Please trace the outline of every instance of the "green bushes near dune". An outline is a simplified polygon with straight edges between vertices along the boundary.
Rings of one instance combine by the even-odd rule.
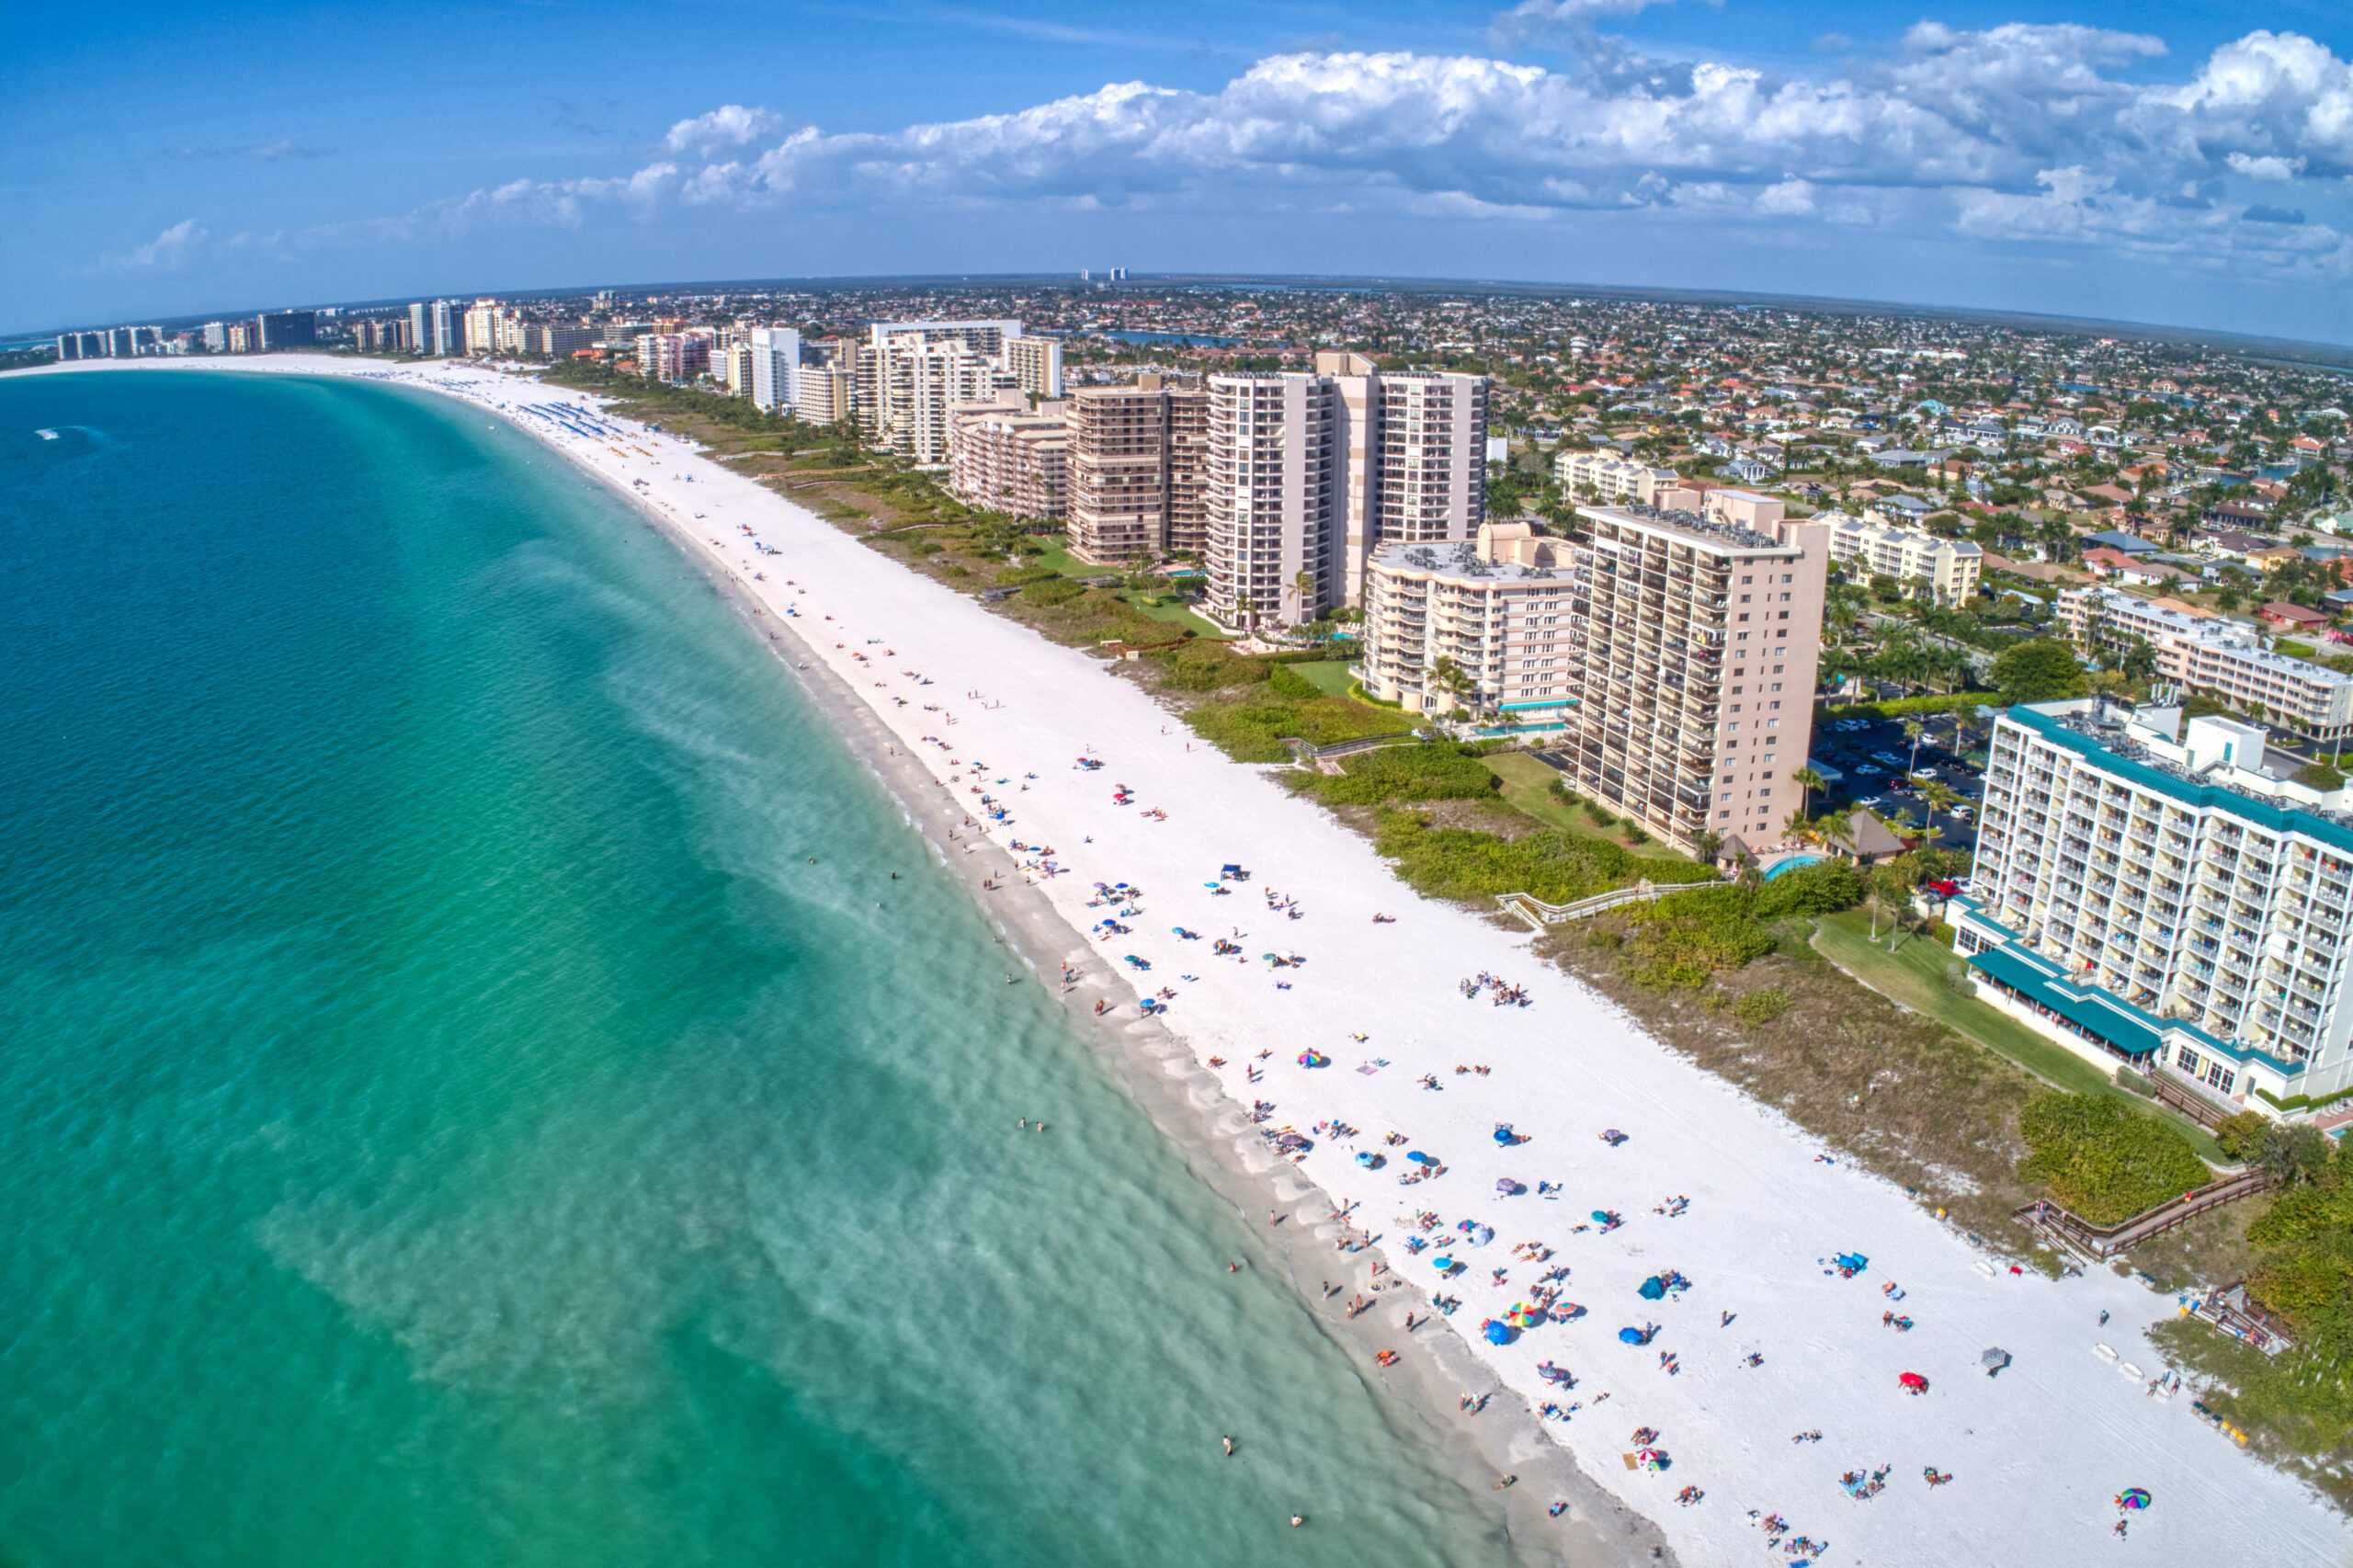
[[[2212,1175],[2181,1131],[2157,1118],[2137,1114],[2114,1098],[2100,1095],[2045,1094],[2030,1101],[2020,1113],[2019,1131],[2032,1153],[2020,1165],[2021,1175],[2041,1182],[2052,1199],[2094,1225],[2115,1224],[2210,1181]]]

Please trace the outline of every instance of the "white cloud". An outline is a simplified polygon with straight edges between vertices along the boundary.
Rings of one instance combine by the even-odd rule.
[[[1490,18],[1489,36],[1499,47],[1512,48],[1549,32],[1559,31],[1589,38],[1593,22],[1599,17],[1631,16],[1673,0],[1521,0],[1520,4]]]
[[[122,265],[131,267],[176,269],[207,237],[208,231],[193,217],[166,228],[153,240],[135,248],[122,258]]]
[[[664,147],[672,153],[742,146],[774,131],[784,123],[781,117],[765,108],[749,108],[737,105],[726,105],[717,109],[674,124],[665,137]]]
[[[2301,157],[2291,159],[2275,154],[2255,156],[2240,152],[2231,152],[2225,161],[2231,169],[2252,179],[2264,182],[2285,182],[2303,172],[2307,161]]]
[[[781,118],[733,104],[675,125],[665,146],[704,158],[665,157],[623,178],[511,183],[392,220],[394,230],[451,230],[487,221],[575,224],[595,202],[818,211],[1172,209],[1228,214],[1339,212],[1540,221],[1575,210],[1651,210],[1661,221],[1879,226],[2012,243],[2119,247],[2200,266],[2232,262],[2297,272],[2342,265],[2345,240],[2325,223],[2288,223],[2279,209],[2223,209],[2214,200],[2227,174],[2288,186],[2353,171],[2353,66],[2294,34],[2252,33],[2212,52],[2186,84],[2150,86],[2119,74],[2165,53],[2158,38],[2074,25],[2010,24],[1972,31],[1922,22],[1884,56],[1804,77],[1714,61],[1668,67],[1623,52],[1563,72],[1495,59],[1406,53],[1296,52],[1261,60],[1212,93],[1130,82],[1000,114],[884,131],[830,134],[808,126],[759,151]],[[1539,0],[1505,15],[1563,24],[1639,10],[1647,0]]]

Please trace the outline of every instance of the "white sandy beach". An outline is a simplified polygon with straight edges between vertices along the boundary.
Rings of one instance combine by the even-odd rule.
[[[881,555],[678,441],[596,415],[593,400],[488,369],[288,357],[233,363],[236,370],[357,375],[441,390],[511,420],[675,521],[868,703],[980,823],[983,791],[1010,812],[987,831],[998,845],[1051,846],[1063,874],[1041,888],[1069,925],[1080,1012],[1142,958],[1137,985],[1174,989],[1165,1022],[1243,1107],[1271,1101],[1266,1129],[1292,1128],[1314,1141],[1299,1169],[1378,1240],[1369,1251],[1331,1254],[1330,1278],[1355,1294],[1380,1263],[1404,1280],[1370,1311],[1404,1358],[1426,1357],[1430,1335],[1457,1333],[1526,1403],[1580,1407],[1542,1426],[1595,1479],[1656,1522],[1684,1563],[1813,1560],[1774,1548],[1750,1514],[1779,1514],[1830,1562],[1918,1565],[2074,1564],[2095,1551],[2156,1564],[2235,1561],[2252,1548],[2281,1564],[2353,1561],[2353,1528],[2302,1485],[2239,1450],[2193,1415],[2188,1392],[2162,1403],[2143,1391],[2164,1366],[2141,1327],[2173,1313],[2173,1301],[2105,1272],[2061,1281],[1981,1269],[1984,1256],[1890,1185],[1820,1157],[1819,1144],[1661,1046],[1604,1001],[1528,955],[1524,940],[1450,907],[1416,901],[1361,840],[1255,768],[1228,762],[1130,682]],[[1404,1247],[1419,1210],[1494,1227],[1491,1244],[1457,1246],[1459,1312],[1408,1335],[1403,1317],[1430,1312],[1434,1254]],[[1563,1265],[1563,1296],[1586,1312],[1490,1346],[1478,1332]],[[1140,885],[1142,910],[1108,944],[1080,936],[1116,910],[1092,905],[1097,882]],[[1529,1007],[1465,999],[1460,983],[1484,971],[1528,989]],[[1631,1432],[1652,1426],[1673,1465],[1659,1474],[1627,1469]],[[2155,1500],[2117,1543],[2112,1497],[2137,1485]],[[1886,1466],[1885,1490],[1864,1501],[1842,1492],[1841,1472]],[[1661,1302],[1636,1296],[1643,1278],[1672,1268],[1692,1284]],[[1401,1187],[1410,1149],[1443,1161],[1443,1176]],[[1916,1328],[1904,1335],[1881,1325],[1891,1281]],[[1867,1270],[1841,1279],[1818,1262],[1845,1250],[1869,1256]],[[1252,880],[1221,897],[1209,889],[1226,862],[1248,867]],[[1342,1234],[1312,1199],[1287,1222]],[[1977,1364],[1992,1345],[2016,1358],[1997,1379]],[[1620,1344],[1619,1329],[1655,1323],[1650,1346]],[[1540,1267],[1510,1256],[1524,1242],[1552,1249]],[[1574,1374],[1567,1391],[1538,1376],[1547,1360]],[[1268,889],[1297,901],[1302,919],[1269,910]],[[1587,1218],[1597,1209],[1625,1216],[1606,1234]],[[1906,1370],[1929,1380],[1917,1398],[1897,1387]],[[1360,1131],[1336,1139],[1315,1130],[1336,1118]],[[1250,1158],[1270,1167],[1279,1156],[1252,1135]],[[1264,953],[1302,956],[1302,967],[1270,969]],[[1677,1218],[1653,1210],[1675,1194],[1689,1200]],[[531,409],[574,409],[570,425]],[[1499,1147],[1498,1122],[1526,1140]],[[1953,1475],[1932,1492],[1924,1467]]]

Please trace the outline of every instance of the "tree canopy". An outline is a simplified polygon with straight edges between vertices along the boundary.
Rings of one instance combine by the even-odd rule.
[[[1995,660],[1991,680],[2006,704],[2053,700],[2082,696],[2087,688],[2087,678],[2070,645],[2057,639],[2036,638],[2004,650]]]

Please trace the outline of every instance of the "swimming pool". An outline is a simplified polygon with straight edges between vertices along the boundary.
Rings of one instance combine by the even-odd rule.
[[[1817,855],[1802,855],[1792,857],[1779,862],[1764,873],[1765,880],[1773,880],[1786,872],[1823,862],[1827,858]]]

